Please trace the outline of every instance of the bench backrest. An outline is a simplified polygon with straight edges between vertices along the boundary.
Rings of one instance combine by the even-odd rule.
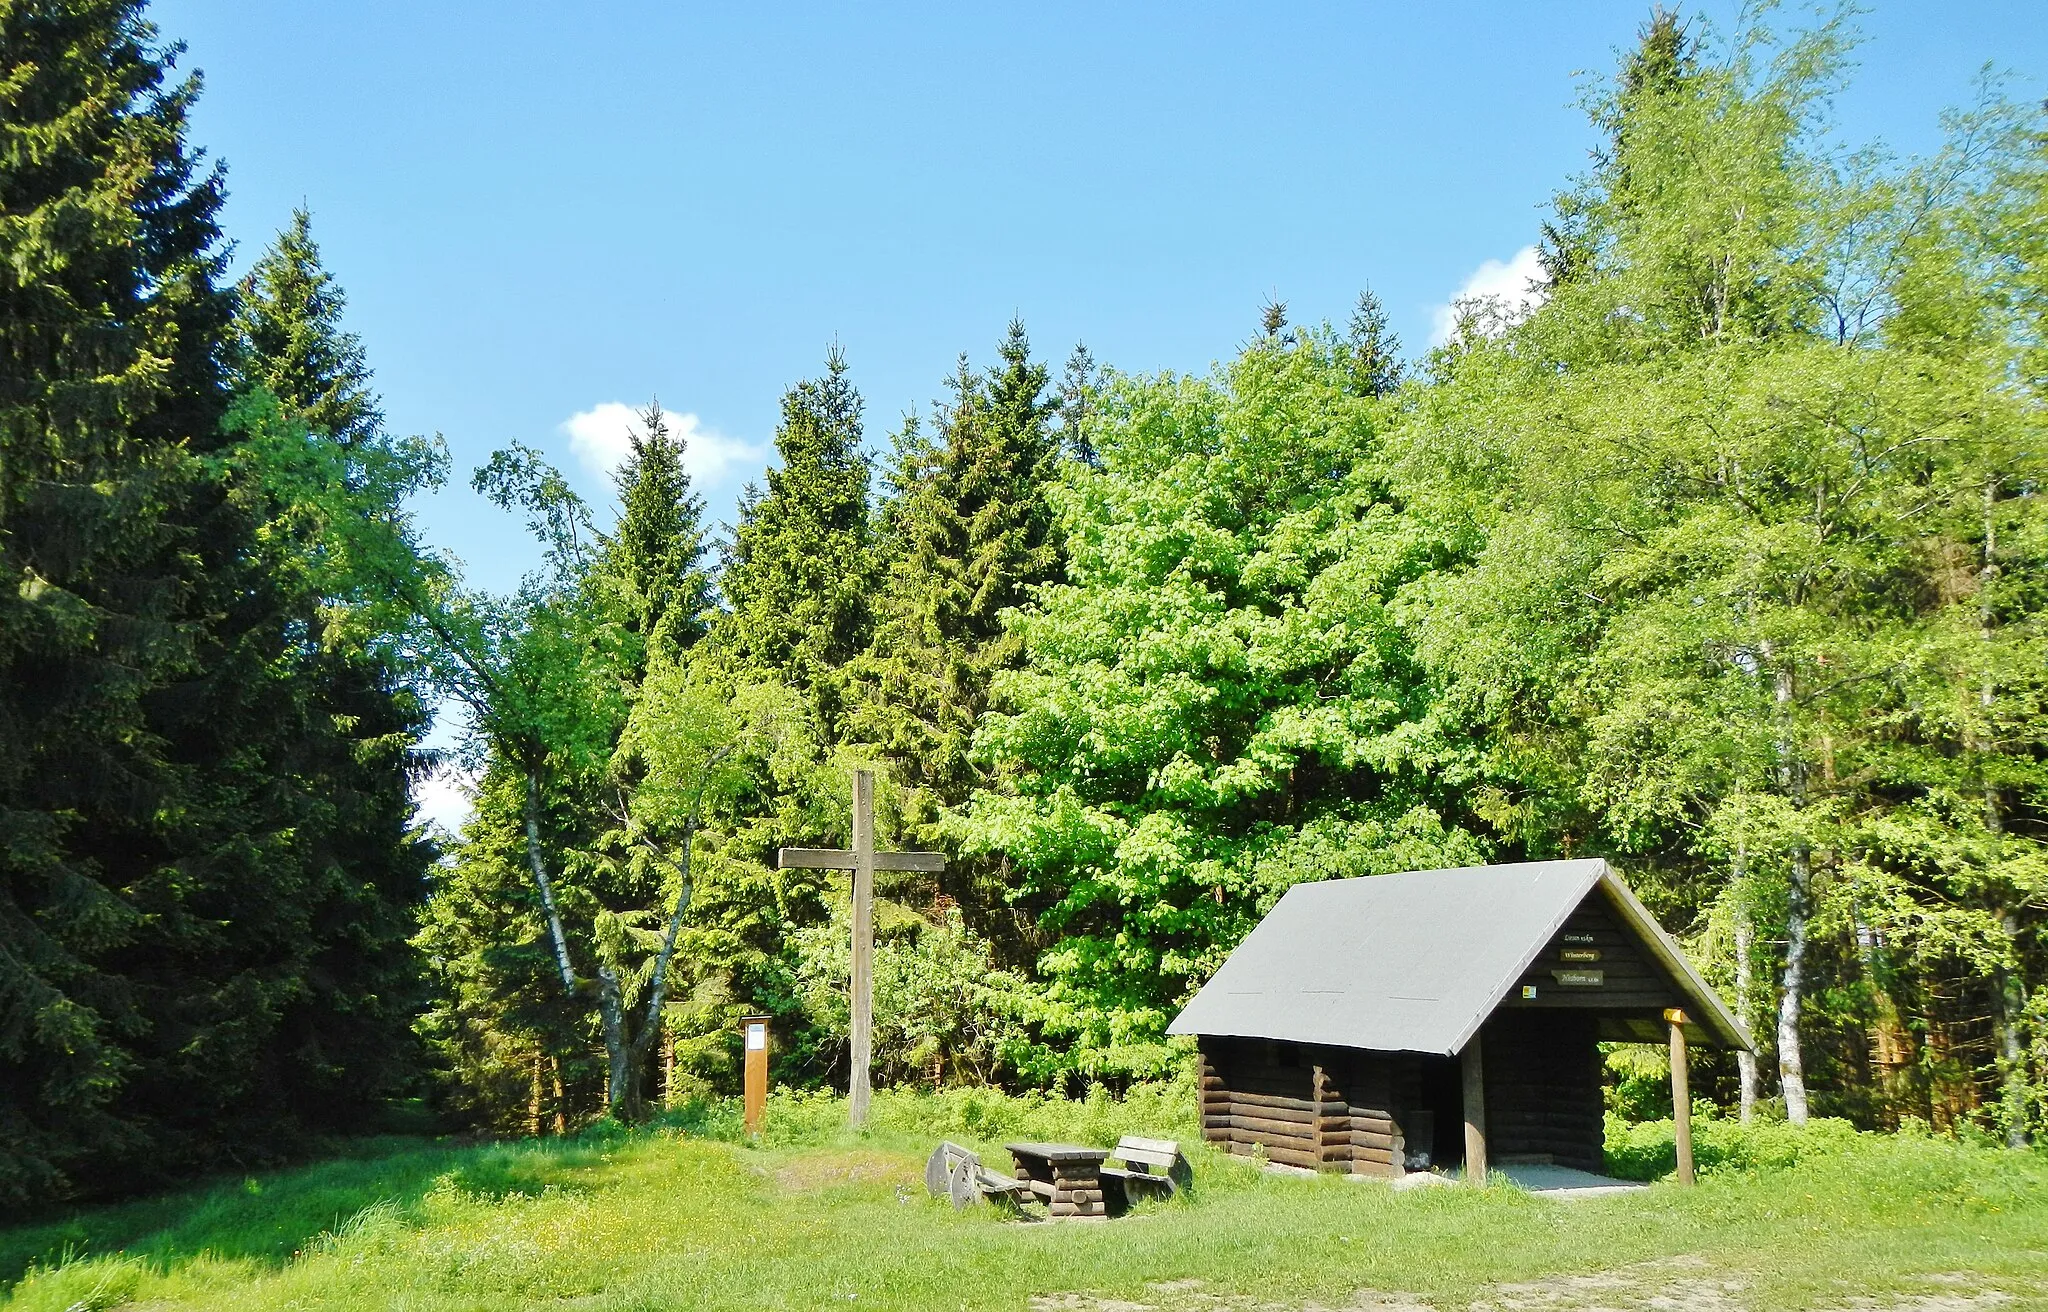
[[[1157,1167],[1169,1171],[1181,1157],[1177,1141],[1146,1138],[1138,1136],[1124,1136],[1111,1155],[1131,1166]]]

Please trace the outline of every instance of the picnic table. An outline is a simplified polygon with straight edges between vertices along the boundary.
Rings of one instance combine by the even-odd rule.
[[[1108,1215],[1102,1176],[1103,1165],[1111,1151],[1076,1144],[1022,1142],[1005,1145],[1016,1165],[1016,1178],[1047,1202],[1051,1217],[1104,1217]]]

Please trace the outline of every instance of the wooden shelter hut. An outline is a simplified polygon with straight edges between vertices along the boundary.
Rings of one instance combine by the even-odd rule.
[[[1300,1167],[1379,1175],[1463,1163],[1482,1179],[1488,1165],[1539,1161],[1598,1173],[1603,1167],[1602,1040],[1670,1042],[1679,1106],[1685,1107],[1685,1045],[1751,1048],[1741,1024],[1607,863],[1594,858],[1414,872],[1303,884],[1290,889],[1172,1023],[1170,1033],[1199,1036],[1204,1138],[1231,1151]],[[1689,1140],[1683,1146],[1681,1175],[1690,1174]]]

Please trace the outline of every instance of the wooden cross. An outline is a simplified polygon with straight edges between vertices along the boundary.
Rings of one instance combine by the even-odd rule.
[[[945,856],[934,852],[875,852],[873,829],[873,774],[863,769],[854,774],[853,849],[779,848],[777,867],[852,871],[851,1064],[849,1083],[850,1122],[856,1128],[865,1125],[871,1092],[873,908],[873,877],[876,870],[937,873],[945,868]]]

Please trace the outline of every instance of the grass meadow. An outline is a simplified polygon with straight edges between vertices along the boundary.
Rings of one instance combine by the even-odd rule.
[[[872,1128],[853,1136],[838,1099],[780,1094],[760,1144],[743,1144],[730,1103],[697,1104],[639,1132],[600,1128],[574,1138],[466,1146],[423,1140],[373,1140],[332,1161],[0,1231],[0,1307],[9,1312],[88,1312],[99,1309],[721,1309],[734,1308],[1039,1309],[1568,1308],[1746,1309],[2048,1307],[2048,1156],[1932,1137],[1857,1135],[1838,1125],[1800,1133],[1776,1126],[1745,1150],[1734,1127],[1704,1129],[1713,1165],[1695,1190],[1661,1183],[1627,1196],[1557,1202],[1506,1187],[1393,1190],[1383,1183],[1276,1175],[1197,1145],[1193,1195],[1108,1223],[1013,1222],[986,1208],[960,1213],[923,1195],[922,1156],[941,1135],[997,1150],[1006,1138],[1057,1138],[1107,1143],[1130,1131],[1194,1140],[1184,1097],[1165,1089],[1074,1102],[970,1092],[878,1095]],[[1622,1148],[1645,1173],[1657,1159],[1656,1127],[1636,1127]]]

